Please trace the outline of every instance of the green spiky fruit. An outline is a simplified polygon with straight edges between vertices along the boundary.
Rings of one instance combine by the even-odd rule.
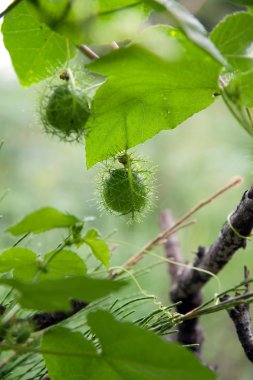
[[[54,88],[48,98],[48,101],[45,107],[44,120],[43,120],[46,131],[57,135],[65,140],[78,140],[79,137],[84,134],[84,127],[89,117],[89,108],[88,101],[84,93],[81,89],[75,88],[68,84],[64,84]]]
[[[105,205],[111,210],[122,215],[129,214],[133,215],[137,212],[141,212],[145,207],[147,203],[147,196],[148,192],[147,187],[143,178],[141,174],[136,171],[130,171],[126,168],[118,168],[120,169],[115,169],[109,172],[103,183],[103,196]]]

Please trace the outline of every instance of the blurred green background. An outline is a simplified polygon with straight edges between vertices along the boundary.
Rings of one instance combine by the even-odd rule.
[[[96,192],[96,179],[100,166],[86,170],[84,146],[61,143],[55,138],[45,135],[41,128],[37,112],[38,106],[39,88],[22,89],[9,67],[2,66],[0,81],[0,139],[5,141],[0,153],[0,195],[9,190],[0,204],[1,251],[15,241],[9,235],[4,233],[5,228],[33,210],[45,206],[50,206],[76,214],[80,217],[95,216],[97,220],[92,224],[100,229],[104,237],[116,228],[117,232],[111,239],[122,241],[113,255],[113,264],[121,264],[158,233],[159,229],[158,220],[160,212],[167,208],[172,208],[175,218],[179,217],[199,201],[208,196],[236,175],[244,176],[244,184],[230,191],[202,210],[196,215],[198,223],[190,228],[179,233],[183,255],[188,262],[193,259],[198,245],[208,246],[216,238],[222,224],[239,201],[244,191],[252,185],[253,153],[253,142],[251,137],[239,126],[219,99],[208,109],[196,115],[172,131],[164,131],[144,144],[133,149],[136,153],[148,157],[158,167],[156,186],[157,200],[152,210],[141,223],[127,224],[123,219],[100,212]],[[204,346],[204,356],[207,362],[218,365],[220,375],[219,380],[252,380],[252,365],[246,358],[240,346],[232,324],[225,311],[202,318],[201,322],[205,329],[206,338]],[[193,10],[209,30],[226,14],[238,9],[226,2],[214,0],[204,1],[183,1],[187,7]],[[240,282],[243,276],[243,266],[247,265],[253,273],[252,245],[250,241],[246,250],[238,252],[231,262],[219,276],[223,290]],[[155,267],[147,274],[139,279],[144,289],[157,295],[164,304],[168,304],[169,279],[166,264]],[[61,231],[56,235],[49,233],[42,237],[31,238],[25,243],[41,254],[50,250],[63,235]],[[205,299],[212,297],[218,291],[217,282],[212,280],[205,289]],[[141,265],[145,265],[157,259],[146,257]],[[162,255],[162,248],[156,251]],[[147,310],[153,305],[146,305]]]

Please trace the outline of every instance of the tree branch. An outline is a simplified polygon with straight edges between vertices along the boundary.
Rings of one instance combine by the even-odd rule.
[[[243,304],[236,305],[232,308],[228,309],[228,313],[230,317],[233,322],[236,329],[237,335],[247,357],[253,363],[253,336],[251,328],[250,306],[248,302]],[[245,288],[244,294],[247,295],[249,291],[249,271],[245,266],[244,270]],[[229,301],[233,298],[226,294],[220,298],[220,302]],[[236,294],[237,297],[241,295],[238,291]]]
[[[48,313],[36,313],[29,318],[29,321],[33,324],[34,328],[35,331],[39,331],[56,324],[61,322],[74,315],[81,310],[85,308],[88,304],[84,302],[80,302],[76,300],[72,301],[72,307],[71,311],[67,312],[60,312]]]
[[[199,271],[192,268],[188,268],[184,269],[177,283],[173,287],[171,293],[172,302],[184,301],[195,295],[206,283],[211,277],[206,271],[216,274],[227,264],[237,250],[241,248],[245,248],[247,239],[239,236],[247,237],[251,233],[253,226],[253,186],[251,189],[244,193],[240,203],[236,209],[231,215],[230,220],[233,227],[232,230],[230,224],[226,221],[224,224],[216,241],[207,249],[203,252],[202,256],[195,261],[194,266],[198,269],[204,270],[206,272]]]
[[[198,317],[194,319],[187,320],[182,323],[178,325],[178,330],[177,334],[176,339],[180,344],[185,345],[189,345],[191,350],[201,359],[201,347],[204,340],[204,336],[203,331],[199,323]],[[175,234],[171,234],[167,239],[164,244],[166,256],[170,260],[178,262],[182,262],[178,236]],[[179,303],[176,307],[176,311],[181,314],[185,314],[190,311],[200,306],[202,302],[202,293],[199,289],[194,295],[190,297],[182,303]],[[174,225],[174,222],[172,214],[170,210],[167,210],[161,214],[160,219],[160,224],[161,232],[169,228]],[[180,277],[183,270],[180,266],[169,262],[169,272],[171,280],[172,286],[176,286],[177,282]]]
[[[248,359],[253,363],[253,337],[251,327],[250,308],[249,304],[243,304],[235,306],[233,309],[227,311],[230,317],[234,324],[240,342]],[[226,301],[231,298],[228,296],[224,296],[220,301]]]

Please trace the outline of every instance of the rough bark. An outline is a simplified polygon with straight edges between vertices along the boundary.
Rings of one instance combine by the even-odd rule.
[[[198,356],[201,357],[201,347],[204,340],[204,334],[197,318],[190,320],[186,321],[179,325],[177,329],[178,331],[175,338],[177,342],[183,345],[193,345],[189,348]],[[172,261],[168,263],[168,269],[171,281],[172,287],[176,285],[182,274],[183,267],[172,262],[182,262],[179,239],[176,233],[169,236],[164,244],[166,258]],[[176,307],[176,311],[181,314],[185,314],[189,311],[199,306],[202,302],[202,295],[201,291],[197,291],[196,293],[189,297],[182,303]],[[163,231],[175,224],[171,210],[165,210],[160,216],[160,229]],[[198,257],[202,255],[203,250],[200,246]]]
[[[250,309],[249,304],[242,304],[236,306],[230,310],[227,311],[234,325],[240,342],[247,358],[253,363],[253,337],[251,327]],[[226,295],[220,301],[227,301],[230,297]]]
[[[61,322],[74,315],[79,311],[83,309],[87,306],[87,303],[76,301],[72,301],[72,307],[71,311],[67,312],[60,312],[62,311],[51,313],[37,313],[33,315],[29,318],[29,321],[33,324],[34,328],[35,331],[39,331],[43,329],[54,325]]]
[[[203,251],[201,256],[197,257],[194,264],[195,267],[217,274],[230,260],[233,256],[235,252],[241,248],[245,248],[246,246],[247,239],[239,236],[240,235],[246,237],[250,234],[253,227],[253,186],[249,191],[245,192],[238,206],[231,216],[230,219],[233,228],[229,225],[228,220],[224,223],[217,239],[210,247]],[[171,298],[173,302],[183,301],[195,295],[206,283],[211,277],[209,274],[189,268],[183,270],[181,275],[177,282],[173,287],[171,293]],[[236,234],[234,230],[238,232]]]

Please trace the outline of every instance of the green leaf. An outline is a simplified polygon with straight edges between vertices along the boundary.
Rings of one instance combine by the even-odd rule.
[[[84,242],[90,247],[92,252],[96,258],[100,261],[108,268],[109,266],[110,254],[110,250],[108,246],[105,241],[101,239],[100,235],[97,230],[93,229],[90,229],[86,234],[84,238]]]
[[[210,37],[213,42],[227,60],[232,67],[240,71],[245,71],[249,70],[253,68],[253,56],[252,39],[253,21],[253,17],[250,13],[244,12],[239,12],[228,16],[223,19],[216,27],[211,34]]]
[[[170,16],[174,21],[179,28],[184,32],[188,39],[192,41],[201,48],[209,54],[223,65],[227,65],[226,64],[225,60],[208,37],[207,32],[204,27],[197,18],[193,16],[190,12],[175,0],[144,0],[149,4],[153,4],[154,8],[157,5],[161,6],[162,9],[165,9]]]
[[[68,43],[66,39],[53,31],[47,26],[36,19],[27,1],[23,0],[20,4],[15,7],[11,12],[6,15],[2,28],[5,46],[10,54],[14,68],[22,85],[28,86],[40,81],[52,75],[57,67],[61,66],[75,54],[76,50],[74,46]]]
[[[190,352],[181,346],[167,342],[154,334],[132,324],[116,321],[107,311],[97,311],[88,315],[88,322],[101,344],[101,350],[96,351],[94,345],[80,334],[67,329],[58,327],[51,329],[43,335],[41,347],[51,380],[66,380],[70,378],[77,378],[81,380],[96,379],[125,380],[204,380],[213,380],[217,376],[201,364],[199,360]]]
[[[43,208],[29,214],[23,219],[18,223],[8,228],[6,231],[11,233],[11,234],[16,236],[25,234],[26,233],[33,233],[35,234],[57,228],[67,228],[72,226],[81,220],[70,214],[63,213],[53,208]]]
[[[33,278],[38,268],[36,265],[36,253],[28,249],[24,248],[15,247],[5,251],[0,254],[0,273],[4,273],[13,270],[13,274],[14,278],[19,279],[28,279]]]
[[[43,355],[46,362],[47,369],[49,370],[50,378],[52,380],[65,380],[75,379],[83,380],[81,379],[92,380],[92,374],[97,363],[97,354],[93,343],[83,338],[83,335],[79,332],[73,332],[67,328],[59,327],[54,327],[45,333],[42,338],[41,349],[46,352],[49,351],[49,354],[45,354]],[[106,378],[100,377],[101,380]],[[108,380],[112,380],[114,379],[108,378]],[[54,352],[58,354],[53,355]]]
[[[67,277],[84,275],[88,271],[84,262],[78,254],[72,251],[66,250],[61,250],[50,262],[46,268],[46,272],[41,274],[40,280],[46,279],[50,279]],[[55,252],[50,252],[44,256],[44,260],[47,260]]]
[[[75,299],[79,301],[90,302],[108,295],[113,292],[117,291],[127,283],[111,280],[95,279],[85,276],[78,276],[61,279],[53,279],[43,280],[36,282],[26,282],[13,279],[0,279],[0,285],[6,285],[18,290],[18,301],[21,306],[28,309],[39,310],[47,312],[60,311],[69,311],[71,308],[71,300]]]
[[[105,56],[89,65],[89,69],[107,76],[107,80],[97,91],[93,103],[93,111],[86,125],[88,133],[86,139],[87,168],[96,163],[147,140],[162,130],[174,128],[195,113],[209,106],[214,100],[213,93],[217,91],[220,64],[186,38],[182,32],[171,28],[158,26],[143,33],[142,41],[151,41],[151,48],[144,49],[143,42],[119,49]],[[161,55],[152,53],[153,40],[157,41],[157,35],[166,43]]]
[[[39,269],[39,262],[36,253],[28,249],[24,248],[15,247],[5,251],[0,254],[0,273],[5,273],[13,270],[13,278],[20,280],[32,281]],[[87,270],[85,264],[78,254],[72,251],[62,250],[56,255],[52,261],[50,261],[46,268],[46,272],[42,272],[40,276],[40,280],[47,279],[51,279],[75,276],[80,276],[85,274]],[[52,251],[44,256],[44,260],[47,260],[53,253]]]

